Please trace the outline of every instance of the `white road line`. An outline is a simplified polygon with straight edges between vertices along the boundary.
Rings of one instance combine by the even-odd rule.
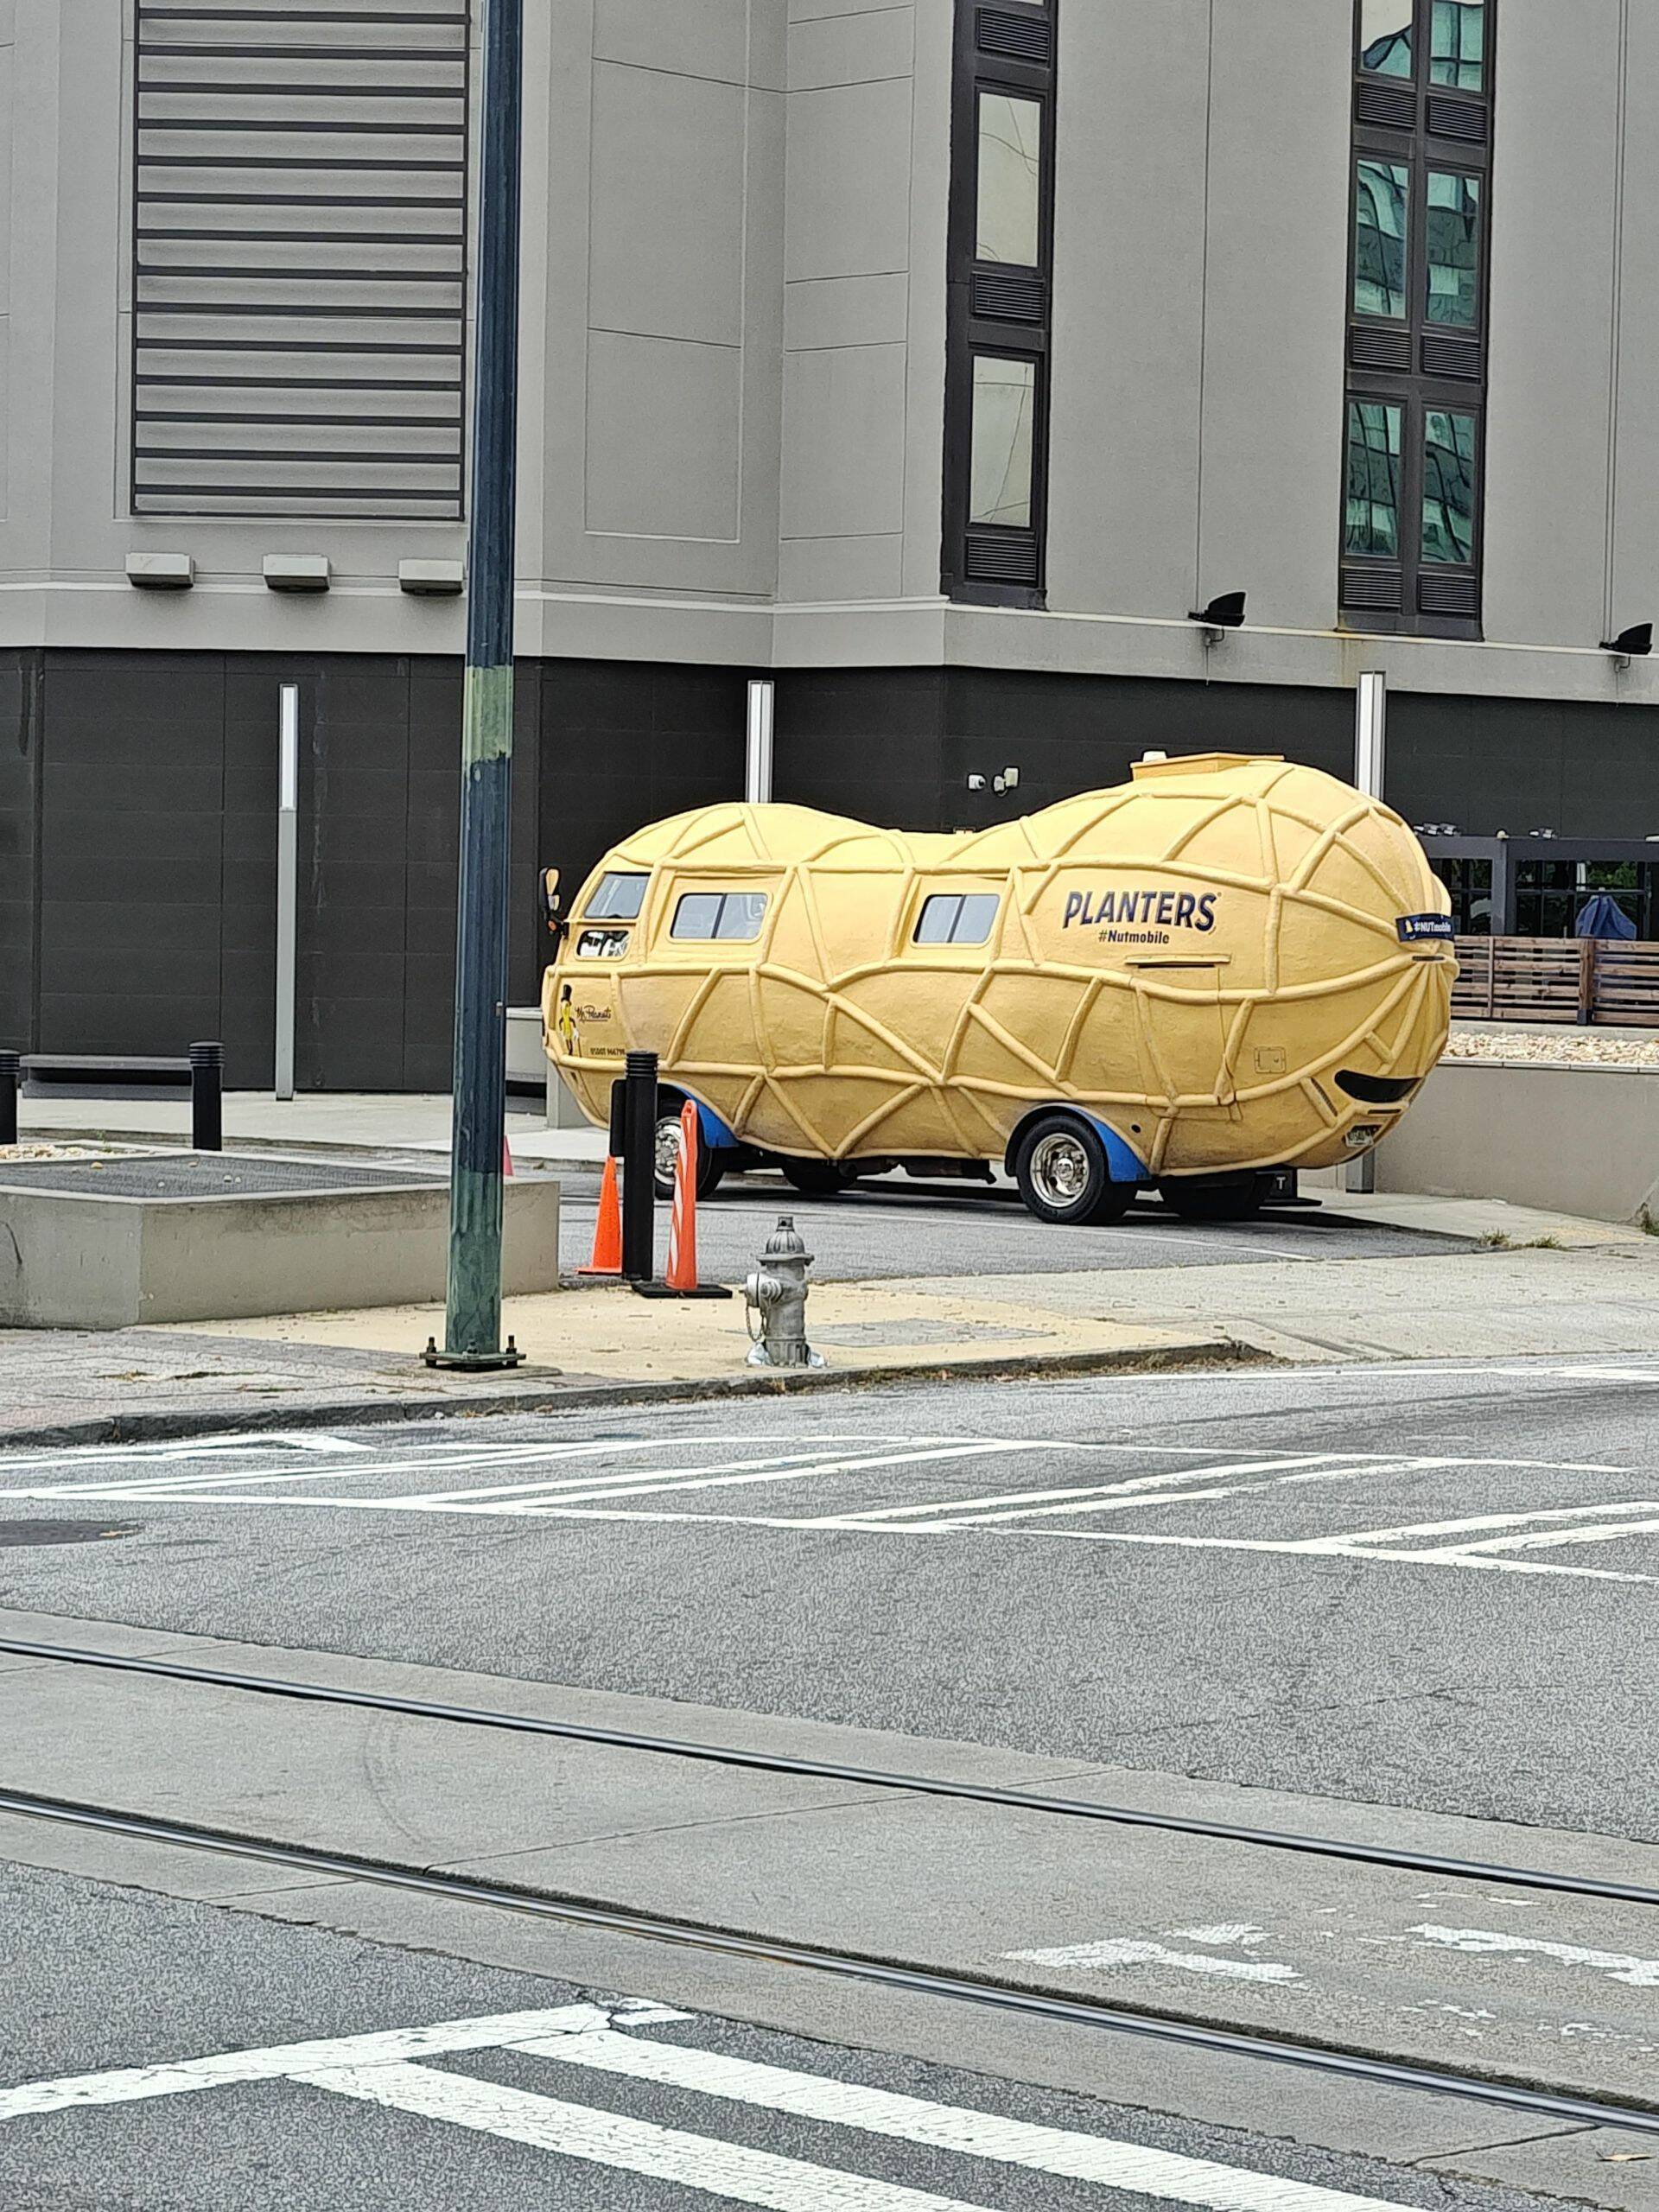
[[[1603,1522],[1570,1529],[1537,1529],[1445,1548],[1465,1559],[1476,1554],[1490,1555],[1515,1550],[1538,1549],[1611,1541],[1628,1535],[1659,1532],[1659,1516],[1641,1520]],[[1659,1503],[1650,1509],[1653,1516],[1659,1516]]]
[[[1637,1572],[1572,1566],[1560,1562],[1494,1558],[1460,1548],[1424,1552],[1406,1548],[1390,1548],[1355,1541],[1254,1539],[1108,1530],[1014,1528],[1009,1535],[1054,1541],[1235,1551],[1303,1557],[1325,1557],[1346,1562],[1393,1560],[1436,1567],[1464,1567],[1520,1573],[1552,1574],[1646,1585],[1659,1582],[1659,1576]],[[905,1534],[933,1534],[932,1528],[905,1530]]]
[[[1370,1543],[1387,1544],[1398,1552],[1406,1538],[1459,1535],[1485,1529],[1494,1533],[1466,1545],[1447,1548],[1462,1551],[1494,1548],[1504,1539],[1502,1533],[1542,1522],[1580,1522],[1610,1514],[1630,1513],[1659,1514],[1659,1501],[1622,1501],[1517,1513],[1504,1513],[1356,1532],[1352,1534],[1302,1540],[1310,1548],[1330,1549]],[[1541,1535],[1539,1541],[1565,1541],[1571,1531],[1552,1529]],[[1599,1538],[1605,1531],[1598,1528],[1586,1532],[1592,1541]],[[1432,1558],[1439,1548],[1427,1548],[1421,1555]],[[1622,1534],[1625,1530],[1616,1529],[1605,1533]]]
[[[783,2069],[677,2044],[599,2031],[528,2046],[556,2060],[1016,2168],[1119,2189],[1134,2195],[1222,2212],[1396,2212],[1383,2202],[1178,2154]]]
[[[326,2070],[296,2077],[334,2094],[513,2141],[607,2169],[645,2176],[772,2212],[975,2212],[964,2201],[764,2152],[468,2076],[412,2065],[400,2064]]]
[[[1146,1495],[1157,1490],[1185,1482],[1285,1468],[1301,1468],[1363,1455],[1327,1453],[1283,1455],[1210,1465],[1205,1465],[1129,1478],[1115,1484],[1081,1485],[1050,1490],[995,1494],[954,1500],[941,1500],[872,1509],[868,1511],[800,1520],[800,1527],[863,1525],[868,1522],[923,1516],[948,1509],[961,1510],[1009,1505],[1036,1505],[1046,1501]]]
[[[30,1465],[86,1466],[149,1459],[165,1463],[200,1459],[255,1449],[284,1449],[320,1455],[351,1455],[372,1452],[373,1446],[333,1436],[308,1432],[248,1432],[189,1441],[168,1441],[109,1446],[66,1447],[19,1454],[0,1454],[0,1475]]]
[[[1605,1974],[1616,1981],[1639,1988],[1659,1988],[1659,1961],[1550,1941],[1517,1937],[1500,1932],[1421,1924],[1408,1932],[1440,1947],[1471,1954],[1535,1955]]]
[[[461,1503],[481,1512],[534,1511],[539,1496],[573,1504],[610,1498],[799,1479],[814,1475],[831,1475],[888,1466],[906,1466],[943,1460],[1050,1450],[1049,1445],[998,1441],[950,1445],[920,1451],[907,1447],[897,1452],[803,1463],[783,1458],[656,1470],[632,1479],[602,1481],[594,1477],[567,1497],[543,1484],[505,1486],[493,1490],[410,1494],[375,1501],[386,1508],[442,1509]]]
[[[988,1527],[1028,1519],[1124,1510],[1143,1504],[1165,1506],[1178,1505],[1190,1499],[1224,1498],[1254,1496],[1276,1486],[1271,1482],[1238,1483],[1222,1488],[1114,1498],[1103,1491],[1090,1500],[1033,1507],[935,1522],[933,1527],[964,1529]],[[1374,1466],[1330,1470],[1327,1479],[1338,1479],[1353,1476],[1386,1475],[1432,1471],[1459,1463],[1442,1459],[1406,1460]],[[1297,1479],[1313,1479],[1309,1475]]]
[[[585,2004],[456,2020],[209,2056],[188,2060],[47,2080],[0,2090],[0,2120],[72,2107],[130,2102],[249,2082],[282,2079],[334,2065],[374,2066],[429,2056],[528,2044],[557,2035],[606,2029],[616,2019],[637,2024],[684,2021],[693,2016],[654,2004],[626,2000],[613,2007]]]
[[[1226,1958],[1205,1954],[1176,1951],[1154,1940],[1104,1939],[1092,1942],[1047,1948],[1020,1950],[1002,1955],[1006,1959],[1056,1967],[1080,1970],[1154,1964],[1214,1977],[1272,1984],[1299,1982],[1303,1979],[1296,1968],[1286,1963]]]

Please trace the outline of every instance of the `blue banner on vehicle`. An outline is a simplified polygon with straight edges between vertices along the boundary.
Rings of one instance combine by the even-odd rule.
[[[1454,918],[1447,914],[1433,913],[1398,917],[1396,924],[1398,936],[1402,944],[1426,941],[1449,941],[1456,936]]]

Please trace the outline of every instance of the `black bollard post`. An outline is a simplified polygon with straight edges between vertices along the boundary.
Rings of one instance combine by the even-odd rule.
[[[623,1184],[623,1277],[631,1281],[649,1281],[654,1275],[655,1149],[658,1064],[656,1053],[631,1051],[626,1054],[624,1112]]]
[[[0,1050],[0,1145],[16,1145],[18,1141],[18,1121],[17,1108],[21,1055],[15,1050]]]
[[[626,1139],[626,1085],[623,1078],[619,1077],[613,1082],[610,1093],[609,1156],[620,1161],[623,1158]]]
[[[196,1042],[189,1046],[192,1102],[192,1146],[196,1151],[222,1151],[222,1088],[223,1045],[219,1042]]]

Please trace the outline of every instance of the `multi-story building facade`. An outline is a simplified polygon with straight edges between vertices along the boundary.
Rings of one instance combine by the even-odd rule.
[[[1479,835],[1640,837],[1659,823],[1659,679],[1602,643],[1659,612],[1659,271],[1643,216],[1659,194],[1659,13],[1628,0],[529,0],[518,547],[515,996],[534,995],[536,863],[575,874],[633,823],[741,787],[747,682],[776,683],[776,794],[919,827],[968,825],[1118,777],[1146,747],[1276,749],[1348,771],[1358,673],[1389,679],[1389,798],[1409,817]],[[65,1050],[158,1050],[223,1034],[233,1082],[270,1079],[278,685],[302,689],[301,1081],[438,1088],[448,1077],[461,628],[475,22],[456,0],[3,0],[0,96],[7,252],[0,276],[0,1038]],[[1242,589],[1245,625],[1210,643],[1190,612]]]

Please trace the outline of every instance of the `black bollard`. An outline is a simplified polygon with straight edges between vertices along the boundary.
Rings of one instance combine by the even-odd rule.
[[[631,1281],[648,1281],[654,1275],[655,1153],[658,1061],[655,1052],[628,1052],[626,1062],[623,1145],[623,1277]]]
[[[192,1103],[192,1146],[196,1151],[222,1151],[222,1089],[223,1047],[220,1042],[196,1042],[189,1046]]]
[[[0,1145],[16,1145],[18,1141],[17,1099],[22,1056],[16,1050],[0,1050]]]
[[[623,1158],[626,1138],[626,1084],[623,1078],[619,1077],[613,1081],[610,1092],[609,1156],[620,1161]]]

